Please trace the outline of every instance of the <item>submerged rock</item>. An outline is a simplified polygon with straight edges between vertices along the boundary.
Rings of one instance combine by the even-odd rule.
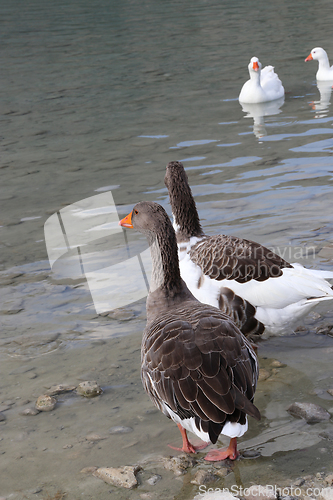
[[[161,480],[162,478],[162,476],[158,474],[155,474],[146,481],[149,485],[153,486],[157,484],[157,482]]]
[[[277,495],[273,488],[268,486],[256,485],[254,485],[244,490],[244,498],[247,500],[275,500]]]
[[[99,395],[103,392],[101,388],[97,383],[96,381],[85,381],[81,383],[80,383],[76,390],[78,394],[88,398],[95,397]]]
[[[40,413],[40,411],[38,409],[34,408],[27,408],[20,412],[20,415],[25,416],[34,416]]]
[[[133,432],[133,428],[124,426],[115,426],[111,428],[110,427],[109,432],[111,434],[120,434]]]
[[[53,410],[57,402],[57,401],[54,397],[43,394],[44,395],[39,396],[35,404],[35,406],[36,410],[45,412]]]
[[[177,457],[173,457],[163,458],[163,464],[165,469],[173,471],[177,476],[183,475],[187,473],[187,469],[192,467],[196,465],[197,461],[193,458],[190,456],[184,454]]]
[[[136,477],[137,472],[141,469],[137,466],[125,466],[121,468],[100,468],[93,472],[93,476],[101,479],[107,483],[119,487],[123,487],[129,489],[135,488],[138,484]]]
[[[64,385],[60,384],[51,387],[46,391],[45,392],[46,395],[52,396],[68,392],[74,391],[76,388],[76,386],[72,385]]]
[[[311,403],[304,403],[294,402],[287,410],[290,414],[296,417],[305,419],[307,423],[311,424],[329,420],[330,419],[330,415],[325,409],[318,405]]]
[[[193,479],[189,482],[196,485],[206,484],[217,480],[217,476],[209,469],[199,469],[195,474]]]

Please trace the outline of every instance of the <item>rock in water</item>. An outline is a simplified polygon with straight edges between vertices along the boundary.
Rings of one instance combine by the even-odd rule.
[[[123,487],[128,489],[132,489],[138,485],[138,482],[135,475],[141,468],[137,466],[125,466],[121,468],[105,468],[107,467],[97,469],[93,474],[94,476],[99,478],[108,483],[118,487]]]
[[[43,411],[52,411],[56,405],[57,401],[54,397],[46,395],[42,395],[40,396],[39,396],[35,404],[35,406],[36,410]]]
[[[329,420],[330,419],[330,415],[325,409],[318,405],[311,403],[304,403],[294,402],[287,410],[290,414],[296,417],[305,419],[307,423],[311,424]]]
[[[78,394],[88,398],[94,397],[102,393],[103,392],[101,388],[97,383],[96,381],[85,381],[81,383],[80,383],[76,390]]]

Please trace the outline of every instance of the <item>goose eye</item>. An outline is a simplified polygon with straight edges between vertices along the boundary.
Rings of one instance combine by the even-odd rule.
[[[137,216],[138,213],[138,210],[135,209],[134,212]]]

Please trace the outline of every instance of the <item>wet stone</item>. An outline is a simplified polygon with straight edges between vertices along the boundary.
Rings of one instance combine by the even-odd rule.
[[[164,458],[163,460],[163,464],[165,469],[173,471],[177,476],[183,475],[187,473],[187,469],[195,466],[197,462],[195,459],[187,455],[181,455],[177,457],[172,457]]]
[[[217,480],[217,476],[210,470],[199,469],[195,474],[193,479],[189,482],[196,485],[206,484]]]
[[[162,478],[163,477],[158,474],[155,474],[155,475],[151,477],[146,481],[149,485],[153,486],[157,484],[157,482],[161,480]]]
[[[327,391],[329,395],[330,394],[332,397],[333,395],[333,388],[332,389],[328,389]]]
[[[121,434],[133,432],[133,428],[124,426],[115,426],[111,428],[110,427],[109,432],[111,434]]]
[[[103,437],[98,434],[94,433],[87,435],[86,438],[87,441],[95,442],[100,441],[106,439],[106,437]]]
[[[72,385],[64,385],[60,384],[51,387],[46,391],[45,392],[46,395],[52,396],[68,392],[74,391],[76,388],[76,386]]]
[[[242,453],[242,457],[246,459],[254,459],[260,457],[261,455],[260,451],[254,450],[247,450],[243,452]]]
[[[76,390],[78,394],[83,396],[89,398],[95,397],[99,395],[103,392],[101,388],[97,383],[96,381],[85,381],[81,383],[80,383]]]
[[[20,415],[25,416],[33,416],[37,415],[40,411],[35,408],[27,408],[20,412]]]
[[[84,468],[80,471],[80,473],[87,474],[92,474],[99,468],[95,466],[89,466]]]
[[[45,395],[46,394],[39,396],[36,402],[35,406],[36,410],[47,412],[53,410],[57,402],[57,400],[51,396]]]
[[[259,369],[259,375],[258,382],[261,382],[267,380],[270,376],[270,372],[268,370],[264,369]]]
[[[134,311],[129,309],[124,309],[118,308],[120,309],[116,309],[108,313],[108,317],[115,320],[122,321],[126,321],[130,320],[135,317]]]
[[[244,498],[247,500],[275,500],[276,496],[274,490],[268,486],[258,485],[253,485],[245,490],[244,493]]]
[[[316,334],[319,335],[333,335],[333,333],[332,328],[333,330],[333,325],[322,325],[324,326],[317,327],[315,331]]]
[[[137,472],[141,469],[137,466],[125,466],[121,468],[100,468],[93,472],[93,476],[101,479],[107,483],[115,486],[124,488],[131,489],[137,486],[138,484],[136,477]]]
[[[307,423],[311,424],[329,420],[331,415],[324,409],[318,405],[311,403],[303,403],[295,402],[286,410],[295,417],[301,418],[305,419]]]

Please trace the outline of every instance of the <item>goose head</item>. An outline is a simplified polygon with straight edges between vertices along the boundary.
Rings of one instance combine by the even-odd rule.
[[[323,61],[328,59],[327,53],[326,52],[323,48],[319,47],[315,47],[317,48],[312,49],[309,55],[305,60],[305,62],[307,62],[313,60]]]
[[[250,75],[254,72],[255,73],[260,73],[262,66],[262,65],[257,57],[252,57],[248,66],[249,71]]]

